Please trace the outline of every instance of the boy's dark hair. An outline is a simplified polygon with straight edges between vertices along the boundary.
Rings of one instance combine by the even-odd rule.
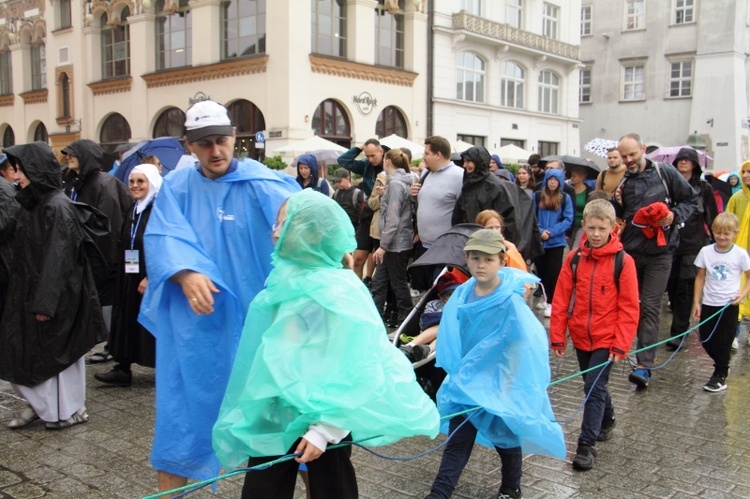
[[[439,136],[432,136],[428,137],[424,140],[424,144],[429,147],[430,151],[434,153],[440,153],[444,158],[449,159],[451,155],[451,146],[449,142],[446,138]]]
[[[538,154],[531,154],[528,159],[527,162],[530,166],[534,166],[538,165],[539,161],[541,160],[541,156]]]

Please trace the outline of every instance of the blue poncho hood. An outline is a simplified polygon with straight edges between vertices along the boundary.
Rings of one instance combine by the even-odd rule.
[[[734,194],[739,191],[742,190],[742,180],[739,174],[739,172],[735,171],[733,171],[728,175],[727,180],[728,185],[731,177],[734,177],[738,180],[737,185],[733,186],[730,185],[732,189],[732,194]]]
[[[353,227],[346,213],[336,202],[317,192],[306,189],[288,199],[286,207],[286,219],[273,255],[274,268],[267,281],[267,287],[252,301],[230,379],[213,434],[214,450],[227,470],[244,464],[249,457],[283,455],[311,424],[322,423],[350,431],[354,441],[367,440],[367,445],[384,445],[412,435],[436,436],[440,420],[436,408],[417,383],[410,363],[388,340],[385,330],[367,289],[352,271],[341,266],[343,254],[356,248]]]

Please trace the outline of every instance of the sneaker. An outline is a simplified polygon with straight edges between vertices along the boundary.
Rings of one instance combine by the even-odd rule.
[[[597,455],[596,451],[593,446],[579,442],[575,456],[572,463],[574,469],[582,471],[586,471],[592,469]]]
[[[737,351],[739,348],[739,342],[737,337],[736,336],[733,340],[731,347],[731,348],[733,351]],[[750,345],[750,342],[749,343]]]
[[[429,345],[404,345],[399,348],[404,354],[412,363],[420,361],[426,358],[430,353],[430,349]]]
[[[599,434],[596,441],[607,441],[611,439],[613,430],[616,425],[616,419],[613,417],[605,417],[602,423]]]
[[[497,499],[521,499],[522,495],[520,488],[514,488],[505,486],[501,486],[498,493]]]
[[[365,286],[369,289],[371,288],[372,282],[372,278],[367,276],[363,278],[363,282]]]
[[[31,406],[27,404],[26,406],[17,417],[13,418],[7,425],[10,429],[16,429],[21,428],[29,424],[39,418],[39,417]]]
[[[703,390],[711,392],[719,392],[725,390],[727,387],[724,377],[713,375],[707,384],[703,386]]]
[[[543,314],[545,318],[550,318],[552,313],[552,306],[551,304],[547,304],[544,311],[544,314]]]
[[[630,373],[629,378],[628,378],[630,382],[636,384],[639,388],[644,388],[648,387],[651,373],[650,374],[650,370],[642,366],[639,366]]]
[[[47,422],[45,425],[46,429],[53,430],[57,430],[67,428],[75,425],[84,423],[88,421],[89,417],[86,411],[86,407],[84,406],[80,409],[69,418],[65,420],[61,420],[56,422]]]
[[[115,386],[123,387],[127,387],[131,386],[132,380],[132,372],[124,372],[119,366],[115,366],[113,369],[105,373],[98,373],[94,375],[95,379],[101,382]]]

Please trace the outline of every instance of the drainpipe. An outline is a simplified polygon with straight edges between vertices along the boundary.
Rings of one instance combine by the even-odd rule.
[[[428,16],[427,49],[428,64],[427,71],[427,111],[426,136],[428,137],[433,135],[433,101],[434,63],[434,1],[427,1],[426,5]]]

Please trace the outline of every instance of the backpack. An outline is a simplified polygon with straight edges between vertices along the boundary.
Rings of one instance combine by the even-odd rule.
[[[84,203],[72,201],[74,206],[77,219],[83,228],[85,237],[83,243],[83,250],[91,269],[97,291],[109,280],[116,268],[112,259],[115,249],[110,234],[110,225],[108,217],[94,207]]]
[[[574,254],[570,262],[570,268],[571,266],[573,284],[571,298],[568,310],[568,316],[569,318],[572,314],[574,306],[578,264],[581,256],[581,249],[579,246]],[[614,267],[614,279],[618,294],[620,290],[620,278],[624,264],[625,251],[622,249],[615,254]]]

